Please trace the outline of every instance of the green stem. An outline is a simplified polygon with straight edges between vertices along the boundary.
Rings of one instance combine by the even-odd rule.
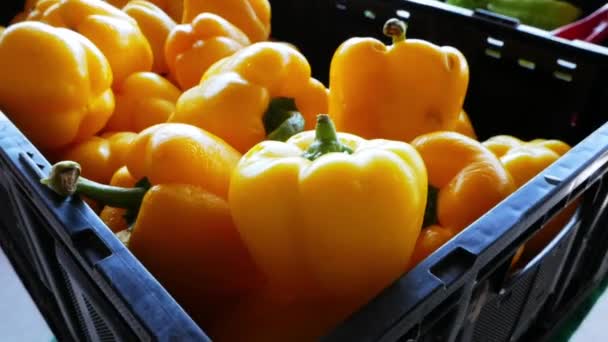
[[[268,140],[286,141],[288,139],[292,136],[304,130],[305,121],[302,115],[298,110],[293,99],[291,98],[280,97],[272,100],[263,118],[263,121]]]
[[[393,45],[400,42],[405,41],[406,37],[407,24],[403,21],[399,19],[395,18],[390,18],[392,19],[387,20],[383,28],[383,34],[389,37],[392,37]]]
[[[422,227],[424,228],[438,223],[437,210],[437,202],[439,191],[440,190],[429,184],[428,187],[426,208],[425,209],[424,219]]]
[[[80,194],[92,199],[102,202],[107,205],[114,207],[129,209],[134,209],[139,207],[147,190],[145,186],[130,188],[117,187],[103,184],[92,181],[80,176],[81,170],[79,163],[71,161],[64,161],[54,164],[48,177],[41,180],[41,183],[46,185],[55,192],[61,196],[65,197],[75,194]]]
[[[325,114],[319,114],[317,117],[317,121],[315,131],[315,139],[303,156],[304,157],[312,161],[327,153],[335,152],[352,154],[353,150],[339,141],[335,127],[329,115]]]

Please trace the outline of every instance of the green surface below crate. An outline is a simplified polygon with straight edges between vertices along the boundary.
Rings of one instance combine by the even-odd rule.
[[[6,255],[0,247],[0,341],[37,342],[57,342],[57,341],[26,289],[18,277]]]
[[[592,340],[608,340],[608,330],[605,326],[606,317],[608,317],[608,277],[597,289],[593,291],[589,297],[581,304],[561,328],[550,341],[562,342],[569,341],[576,342],[580,342]]]

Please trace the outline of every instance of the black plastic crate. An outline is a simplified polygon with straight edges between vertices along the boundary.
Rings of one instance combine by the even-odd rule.
[[[562,158],[421,263],[327,335],[327,341],[501,341],[541,339],[606,276],[608,269],[608,128],[608,84],[608,49],[549,37],[546,33],[485,12],[474,12],[436,2],[393,0],[312,0],[304,1],[274,0],[273,5],[273,37],[293,43],[309,58],[315,76],[326,83],[331,55],[342,41],[356,35],[374,36],[388,42],[381,32],[383,22],[394,15],[408,20],[408,36],[458,48],[468,60],[471,76],[465,107],[481,140],[496,134],[511,134],[524,139],[540,137],[561,139],[576,146]],[[59,340],[154,340],[205,341],[206,335],[85,204],[76,198],[63,201],[39,184],[39,178],[47,174],[51,166],[6,117],[0,116],[0,242]],[[576,215],[544,251],[514,275],[508,272],[510,260],[519,245],[529,239],[542,225],[575,199],[582,200]],[[0,15],[6,23],[15,12],[17,1],[0,4]]]

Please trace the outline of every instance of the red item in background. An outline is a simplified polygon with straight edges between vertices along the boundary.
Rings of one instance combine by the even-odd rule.
[[[599,44],[608,38],[608,3],[586,17],[585,17],[577,21],[564,26],[552,31],[552,34],[559,37],[572,40],[576,39],[596,44]]]

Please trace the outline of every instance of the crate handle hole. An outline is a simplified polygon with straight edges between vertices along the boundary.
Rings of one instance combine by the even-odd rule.
[[[402,9],[398,9],[397,11],[396,9],[396,15],[401,18],[407,20],[409,20],[410,16],[410,13],[407,11]]]
[[[487,39],[486,38],[488,44],[495,47],[502,48],[504,45],[504,41],[488,36]]]
[[[430,268],[430,272],[436,277],[442,281],[446,287],[448,287],[470,270],[476,259],[476,255],[461,247],[457,247]]]
[[[496,59],[500,59],[501,57],[501,52],[497,50],[488,48],[488,49],[485,50],[485,54],[488,56]]]
[[[112,251],[109,248],[91,228],[90,228],[77,232],[72,238],[72,242],[77,249],[81,251],[87,262],[93,267],[100,261],[112,255]]]
[[[571,74],[559,71],[555,71],[553,74],[555,78],[568,82],[571,82],[573,78]]]
[[[346,2],[346,0],[337,0],[335,4],[335,6],[338,10],[342,10],[344,11],[348,9]]]
[[[519,58],[521,59],[518,59],[518,64],[522,67],[530,70],[534,70],[536,66],[534,62],[524,59]]]
[[[561,59],[557,59],[557,64],[562,67],[570,70],[574,70],[577,68],[577,64],[564,59],[559,58]]]
[[[369,19],[374,20],[376,19],[376,15],[375,12],[369,9],[365,9],[363,13],[365,18]]]

